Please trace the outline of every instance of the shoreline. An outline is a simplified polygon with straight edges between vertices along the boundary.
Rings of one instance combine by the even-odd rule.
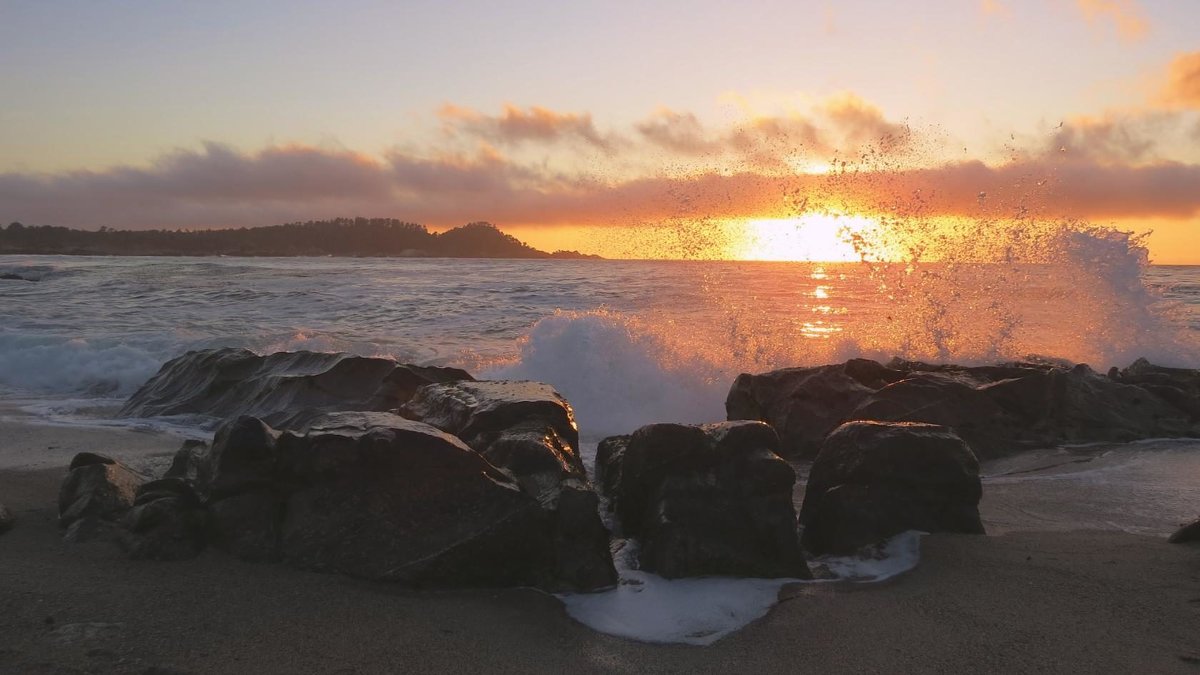
[[[19,672],[304,672],[379,673],[399,670],[649,672],[768,670],[1004,672],[1040,670],[1057,671],[1193,672],[1200,663],[1200,556],[1196,546],[1167,544],[1164,538],[1093,530],[1044,532],[1010,531],[998,536],[932,535],[922,538],[920,563],[906,574],[875,584],[834,583],[785,585],[768,615],[707,647],[642,643],[597,633],[571,619],[557,598],[530,589],[417,591],[273,565],[247,564],[214,550],[184,562],[130,561],[111,543],[63,544],[56,521],[56,494],[70,454],[85,450],[164,459],[179,443],[173,435],[106,428],[46,426],[8,418],[0,423],[6,457],[56,446],[53,453],[33,466],[0,469],[0,499],[16,514],[17,525],[0,540],[0,670]]]

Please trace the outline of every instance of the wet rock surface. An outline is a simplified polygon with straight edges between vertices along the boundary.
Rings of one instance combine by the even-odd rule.
[[[778,437],[768,425],[755,422],[732,422],[709,425],[654,424],[640,428],[631,435],[607,438],[598,447],[597,466],[599,480],[619,518],[623,534],[640,542],[640,568],[671,578],[717,574],[760,577],[809,577],[809,572],[799,548],[792,499],[795,471],[777,455]]]
[[[1200,372],[1158,367],[1143,360],[1103,377],[1082,364],[1014,363],[975,367],[935,365],[895,360],[886,365],[861,358],[843,363],[812,368],[790,368],[757,375],[741,374],[732,386],[726,401],[728,419],[753,419],[770,423],[780,434],[783,452],[789,457],[814,458],[827,434],[844,422],[855,420],[934,423],[952,427],[982,458],[992,458],[1031,448],[1050,447],[1064,443],[1119,442],[1158,437],[1200,437]]]
[[[148,417],[182,415],[202,415],[226,420],[243,415],[253,415],[275,424],[285,424],[330,411],[383,411],[395,409],[406,402],[419,387],[432,383],[472,379],[461,369],[400,364],[390,359],[361,357],[338,353],[284,352],[261,356],[244,349],[224,348],[189,352],[168,362],[126,402],[118,415],[125,417]]]
[[[125,406],[122,414],[141,416],[196,414],[231,418],[218,426],[212,445],[190,440],[179,449],[165,475],[125,506],[120,541],[134,557],[181,560],[210,545],[242,558],[420,586],[534,586],[553,591],[587,591],[614,586],[617,580],[597,496],[588,479],[578,450],[578,431],[570,405],[551,387],[537,382],[475,381],[465,371],[449,368],[425,368],[339,354],[283,353],[260,357],[241,349],[193,351],[166,364]]]
[[[599,520],[596,496],[585,479],[569,476],[556,485],[554,498],[525,490],[513,475],[493,465],[458,438],[426,424],[389,413],[345,412],[312,417],[298,430],[276,430],[255,417],[240,417],[219,429],[211,446],[185,445],[177,454],[170,477],[141,486],[137,502],[126,518],[122,542],[133,556],[163,559],[187,558],[209,544],[246,560],[284,563],[295,567],[417,586],[535,586],[550,590],[593,590],[615,584],[615,572],[607,552],[608,534]],[[603,542],[604,559],[595,557],[595,542]]]
[[[982,495],[978,460],[965,442],[945,426],[919,423],[886,423],[861,421],[845,423],[828,436],[812,466],[799,518],[802,527],[804,548],[818,554],[848,554],[908,530],[978,534],[984,533],[977,506]]]
[[[578,448],[578,432],[572,408],[558,392],[544,383],[521,381],[464,381],[423,386],[400,411],[407,417],[414,418],[457,436],[492,464],[513,477],[524,492],[536,498],[549,518],[560,585],[570,588],[601,588],[617,583],[609,546],[609,533],[598,516],[599,500],[588,479]]]
[[[61,485],[58,500],[60,525],[67,530],[65,538],[69,541],[85,541],[105,535],[111,531],[110,524],[119,522],[133,506],[139,486],[146,481],[146,477],[123,464],[108,457],[91,453],[78,453],[70,464],[68,474]]]

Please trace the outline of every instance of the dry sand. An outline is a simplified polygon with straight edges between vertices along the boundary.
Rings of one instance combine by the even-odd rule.
[[[213,550],[192,561],[169,563],[127,560],[112,544],[63,545],[55,519],[56,489],[71,455],[84,449],[128,456],[173,452],[179,439],[161,434],[38,426],[10,419],[0,424],[0,458],[33,457],[53,446],[42,466],[0,470],[0,498],[19,518],[15,529],[0,537],[0,673],[374,673],[423,672],[1049,672],[1200,673],[1200,546],[1172,546],[1160,538],[1108,532],[1013,533],[986,537],[937,535],[924,538],[920,566],[892,581],[874,585],[829,584],[785,587],[780,604],[761,620],[710,647],[649,645],[598,634],[570,619],[556,598],[531,590],[420,592],[276,566],[243,563]]]

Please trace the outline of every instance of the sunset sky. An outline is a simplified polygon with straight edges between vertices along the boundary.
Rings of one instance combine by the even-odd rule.
[[[638,2],[124,2],[0,0],[0,221],[80,227],[153,228],[249,226],[341,216],[395,217],[439,228],[485,219],[539,247],[633,256],[626,233],[652,225],[686,233],[654,255],[692,255],[686,231],[751,222],[760,229],[806,213],[911,214],[934,218],[1076,218],[1153,234],[1148,241],[1156,263],[1200,263],[1200,2],[1172,0],[946,0],[906,3],[858,2]]]

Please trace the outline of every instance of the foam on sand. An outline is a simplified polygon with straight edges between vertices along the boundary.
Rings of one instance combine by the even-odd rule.
[[[634,568],[636,545],[628,542],[614,555],[620,579],[617,588],[599,593],[558,595],[571,617],[598,632],[645,642],[709,645],[764,616],[778,600],[779,589],[788,584],[845,581],[864,583],[883,581],[916,567],[919,557],[919,532],[907,532],[896,536],[874,551],[860,557],[821,557],[810,562],[815,572],[826,574],[826,578],[813,581],[794,579],[763,579],[716,577],[692,578],[670,580]]]

